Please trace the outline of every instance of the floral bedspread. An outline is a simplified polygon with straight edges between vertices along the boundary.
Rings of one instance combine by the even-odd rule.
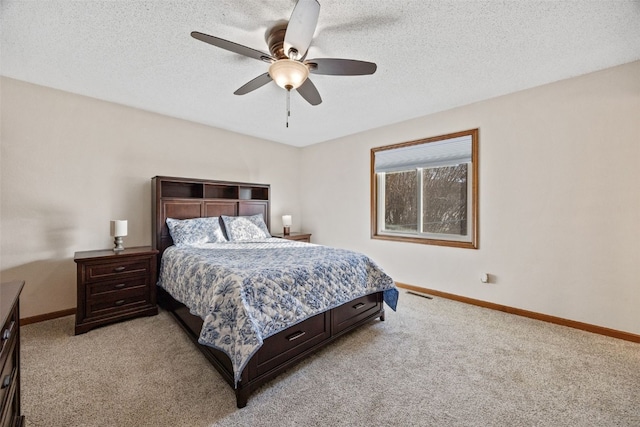
[[[221,350],[228,354],[232,362],[236,385],[243,369],[251,357],[262,345],[265,338],[317,314],[359,297],[384,290],[384,301],[395,311],[398,295],[393,280],[387,275],[369,258],[361,253],[329,247],[274,238],[258,242],[228,243],[210,243],[192,247],[169,247],[163,254],[158,284],[190,309],[191,313],[205,319],[198,342]]]

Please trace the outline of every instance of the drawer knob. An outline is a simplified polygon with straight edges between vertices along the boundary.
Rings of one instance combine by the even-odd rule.
[[[11,336],[15,323],[15,321],[12,321],[9,327],[3,331],[2,338],[2,340],[8,340]]]
[[[119,300],[114,303],[115,306],[119,306],[125,303],[125,300]]]
[[[115,272],[121,272],[125,270],[127,268],[124,266],[118,266],[120,267],[116,267],[112,270]]]
[[[286,337],[288,340],[289,341],[293,341],[301,337],[307,333],[303,331],[298,331]]]
[[[11,380],[12,374],[8,374],[10,375],[7,375],[3,378],[1,388],[3,389],[9,386],[11,382]]]
[[[361,302],[357,304],[352,307],[357,310],[365,306],[365,304]]]
[[[127,285],[124,283],[119,284],[115,285],[115,288],[118,289],[124,288]]]

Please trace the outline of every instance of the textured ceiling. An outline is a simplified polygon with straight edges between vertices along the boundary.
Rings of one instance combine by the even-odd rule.
[[[290,127],[285,129],[286,92],[272,83],[246,95],[237,96],[232,93],[249,80],[267,71],[268,64],[208,45],[190,37],[190,31],[199,31],[268,52],[264,36],[268,28],[278,21],[289,18],[296,0],[121,1],[1,0],[1,53],[0,72],[5,76],[287,144],[303,146],[324,141],[640,59],[640,1],[509,1],[413,0],[355,1],[321,0],[320,20],[307,58],[322,57],[347,58],[376,62],[379,68],[374,75],[354,77],[311,75],[324,101],[318,106],[310,106],[296,93],[292,93]]]

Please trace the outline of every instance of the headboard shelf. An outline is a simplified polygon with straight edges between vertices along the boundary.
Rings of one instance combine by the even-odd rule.
[[[161,193],[163,197],[188,198],[203,198],[203,185],[198,183],[181,182],[167,181],[161,181]]]
[[[270,185],[249,183],[183,178],[157,176],[152,179],[153,210],[152,215],[152,246],[160,251],[160,256],[165,249],[173,244],[166,222],[166,218],[184,219],[206,217],[213,217],[223,215],[232,216],[262,214],[268,228],[270,225]]]
[[[246,200],[269,200],[269,188],[263,187],[257,186],[259,187],[253,186],[240,186],[239,189],[239,199]]]
[[[235,185],[221,184],[204,184],[204,198],[225,199],[239,199],[239,186]]]

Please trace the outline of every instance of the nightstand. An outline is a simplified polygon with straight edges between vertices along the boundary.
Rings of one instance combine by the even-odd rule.
[[[116,253],[112,249],[76,252],[74,259],[77,265],[77,306],[75,330],[76,335],[86,332],[93,328],[133,317],[154,315],[158,313],[156,298],[157,250],[147,247],[132,247]]]
[[[281,233],[276,234],[272,234],[272,237],[281,238],[283,238],[289,240],[299,241],[303,242],[310,243],[311,235],[313,234],[308,233],[294,232],[289,233],[291,234],[285,235]]]

